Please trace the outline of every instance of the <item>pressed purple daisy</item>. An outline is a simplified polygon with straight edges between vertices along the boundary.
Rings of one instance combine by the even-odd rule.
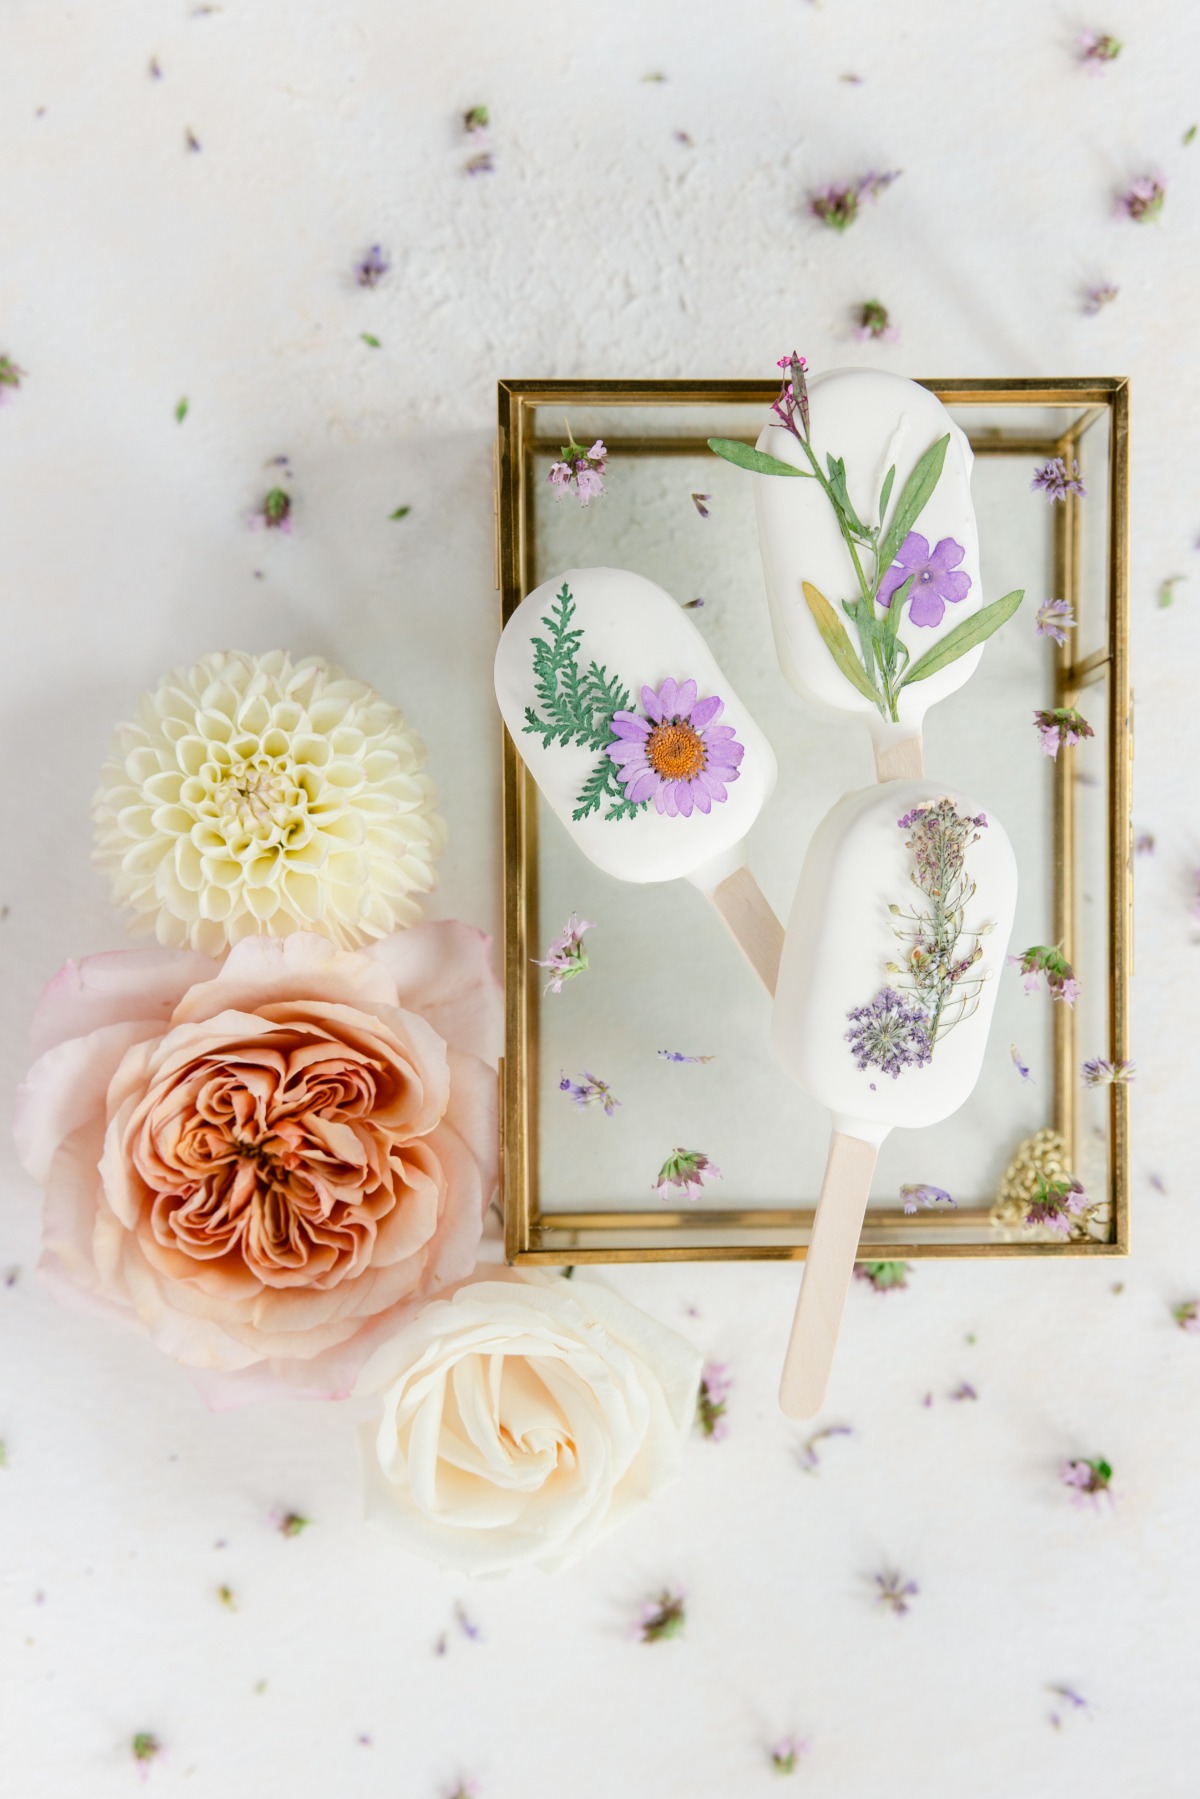
[[[910,621],[917,626],[935,627],[941,623],[947,602],[958,603],[965,599],[971,587],[970,575],[957,567],[965,555],[964,547],[951,538],[941,539],[931,551],[929,541],[919,533],[909,532],[900,548],[895,561],[884,574],[876,596],[883,607],[888,608],[897,590],[912,576],[909,610]]]
[[[657,690],[643,685],[640,697],[646,718],[624,710],[615,712],[611,726],[617,741],[607,746],[607,753],[618,766],[618,780],[625,785],[626,798],[635,805],[653,798],[657,811],[670,817],[692,815],[693,809],[708,814],[713,804],[726,801],[728,785],[737,780],[744,749],[731,726],[717,724],[725,704],[716,694],[699,700],[697,683],[692,678],[679,683],[668,676]]]

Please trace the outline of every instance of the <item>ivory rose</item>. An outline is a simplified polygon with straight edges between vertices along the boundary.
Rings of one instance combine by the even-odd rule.
[[[204,1376],[219,1397],[251,1396],[281,1382],[315,1396],[344,1396],[381,1325],[405,1305],[469,1274],[496,1179],[496,1080],[501,1009],[484,936],[458,923],[418,925],[362,951],[343,951],[315,934],[245,939],[220,963],[184,950],[120,952],[67,965],[47,988],[33,1026],[36,1061],[18,1099],[17,1137],[24,1164],[45,1187],[43,1269],[51,1281],[144,1328],[157,1345]]]
[[[355,1392],[380,1394],[381,1415],[363,1431],[369,1512],[395,1526],[409,1546],[446,1567],[474,1573],[496,1573],[527,1564],[554,1571],[574,1560],[679,1472],[684,1440],[695,1417],[701,1358],[681,1337],[595,1281],[496,1268],[408,1315],[362,1368]]]

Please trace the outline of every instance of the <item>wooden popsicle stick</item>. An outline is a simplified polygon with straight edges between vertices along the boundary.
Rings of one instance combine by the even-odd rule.
[[[877,781],[881,783],[892,780],[919,778],[924,774],[922,737],[919,732],[914,735],[886,745],[875,742],[874,747]]]
[[[859,1242],[879,1147],[864,1140],[835,1130],[831,1138],[827,1163],[782,1374],[779,1397],[782,1410],[789,1417],[801,1419],[814,1417],[823,1406],[846,1295]]]
[[[718,884],[709,895],[714,906],[769,994],[774,996],[784,939],[783,927],[771,908],[749,868],[743,864]]]

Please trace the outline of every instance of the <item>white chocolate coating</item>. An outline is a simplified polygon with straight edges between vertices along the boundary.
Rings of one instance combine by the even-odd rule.
[[[674,598],[643,576],[616,568],[567,569],[527,594],[506,625],[494,661],[497,699],[510,735],[542,793],[588,859],[614,877],[640,884],[688,877],[708,891],[741,863],[740,846],[774,787],[778,767],[771,746],[725,678],[704,639]],[[526,706],[536,707],[532,641],[547,634],[542,620],[565,581],[577,605],[573,625],[583,628],[580,660],[598,662],[623,681],[639,714],[641,686],[657,688],[666,677],[697,681],[701,698],[718,693],[725,704],[718,723],[732,726],[745,749],[737,780],[728,785],[726,801],[714,801],[710,813],[671,817],[659,814],[652,803],[634,817],[608,820],[600,812],[578,821],[572,818],[578,794],[601,752],[554,743],[544,748],[540,737],[524,730]]]
[[[832,1111],[835,1129],[878,1144],[894,1126],[919,1127],[941,1122],[966,1101],[978,1080],[1014,914],[1017,888],[1016,860],[1004,829],[975,800],[926,778],[880,784],[844,795],[818,827],[810,842],[790,916],[778,978],[772,1025],[773,1046],[782,1063],[809,1094]],[[911,833],[896,823],[917,804],[949,796],[962,814],[986,813],[989,823],[967,849],[965,867],[977,890],[965,909],[966,932],[994,926],[981,940],[982,957],[974,972],[984,975],[976,1010],[939,1038],[927,1065],[903,1068],[895,1078],[872,1065],[860,1071],[847,1038],[850,1011],[868,1003],[887,985],[902,986],[885,966],[901,958],[889,905],[927,904],[910,879],[914,858],[904,845]]]
[[[889,518],[908,477],[924,452],[948,431],[950,438],[941,478],[913,528],[933,545],[951,537],[966,550],[959,567],[971,577],[971,589],[961,602],[948,604],[937,627],[913,626],[906,607],[900,634],[915,661],[954,626],[982,607],[978,539],[969,486],[973,457],[968,440],[937,398],[911,380],[883,371],[848,369],[825,372],[809,383],[811,442],[824,471],[827,454],[844,459],[849,496],[864,523],[876,524],[883,482],[890,464],[897,466],[888,508]],[[957,690],[977,667],[982,645],[935,674],[903,690],[898,701],[899,725],[883,719],[877,708],[842,675],[817,630],[802,590],[804,580],[819,589],[843,621],[857,653],[858,637],[839,602],[859,597],[857,578],[828,497],[816,480],[755,475],[754,482],[764,572],[780,667],[789,683],[810,701],[865,718],[878,745],[917,735],[927,707]],[[764,427],[756,447],[782,460],[808,470],[803,450],[790,432],[773,424]]]

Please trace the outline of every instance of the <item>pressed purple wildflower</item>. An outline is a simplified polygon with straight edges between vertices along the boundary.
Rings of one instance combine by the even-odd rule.
[[[665,1161],[653,1186],[653,1190],[660,1199],[668,1198],[671,1188],[682,1189],[685,1198],[692,1201],[698,1196],[706,1180],[721,1178],[721,1170],[702,1152],[693,1152],[677,1147]]]
[[[686,1609],[684,1595],[664,1589],[657,1599],[644,1603],[634,1635],[643,1643],[654,1643],[677,1637],[682,1633],[686,1620]]]
[[[1066,646],[1067,640],[1066,631],[1075,628],[1071,602],[1062,598],[1052,598],[1043,603],[1036,613],[1035,633],[1039,637],[1050,637],[1060,646]]]
[[[725,704],[716,694],[699,700],[697,683],[689,678],[681,683],[668,676],[657,690],[643,685],[640,696],[646,718],[624,710],[614,713],[611,728],[618,741],[607,746],[607,754],[618,767],[618,779],[624,786],[629,802],[636,805],[652,798],[660,815],[689,817],[695,809],[707,815],[713,804],[726,801],[728,786],[738,779],[744,749],[731,726],[717,724]]]
[[[271,1521],[280,1534],[287,1538],[297,1537],[310,1525],[311,1520],[295,1511],[289,1511],[285,1513],[279,1512],[271,1513]]]
[[[857,1261],[854,1268],[854,1277],[867,1283],[876,1291],[881,1292],[906,1288],[911,1267],[906,1261]]]
[[[584,933],[595,927],[588,921],[580,921],[574,911],[559,937],[548,947],[546,959],[531,959],[534,965],[551,970],[551,977],[545,989],[546,994],[561,992],[565,983],[585,971],[589,965],[587,950],[582,941]]]
[[[847,1014],[852,1028],[844,1034],[860,1072],[873,1065],[896,1080],[903,1069],[921,1067],[931,1062],[932,1052],[928,1016],[922,1008],[908,1002],[892,988],[884,987],[869,1004],[856,1008]]]
[[[1082,481],[1078,462],[1073,459],[1069,470],[1063,457],[1056,457],[1051,459],[1035,471],[1031,481],[1031,491],[1043,491],[1051,502],[1064,502],[1070,493],[1086,498],[1086,489]]]
[[[1146,175],[1134,180],[1126,191],[1117,197],[1118,210],[1135,222],[1147,222],[1160,216],[1165,202],[1166,192],[1165,182],[1160,176]]]
[[[901,170],[882,172],[871,171],[846,186],[833,185],[811,192],[809,198],[809,213],[823,224],[839,232],[844,232],[856,220],[863,201],[874,200],[899,177]]]
[[[1023,1081],[1032,1082],[1032,1078],[1029,1067],[1023,1061],[1018,1047],[1014,1044],[1009,1047],[1014,1066]]]
[[[148,1764],[157,1758],[162,1752],[162,1746],[158,1738],[151,1732],[137,1732],[131,1740],[131,1752],[136,1762]]]
[[[915,1214],[919,1207],[935,1209],[940,1206],[957,1210],[957,1203],[945,1189],[925,1183],[917,1184],[907,1183],[900,1186],[900,1192],[904,1214]]]
[[[1027,992],[1038,991],[1041,975],[1045,976],[1048,989],[1054,999],[1072,1006],[1080,990],[1071,965],[1057,946],[1034,945],[1019,953],[1006,956],[1007,963],[1017,967],[1024,978],[1024,986]]]
[[[795,1772],[800,1758],[809,1752],[809,1742],[805,1739],[800,1739],[790,1735],[782,1738],[772,1746],[769,1752],[771,1765],[776,1774],[789,1775]]]
[[[1072,746],[1087,738],[1094,737],[1094,731],[1080,712],[1072,708],[1055,708],[1051,709],[1036,709],[1033,714],[1042,752],[1051,758],[1056,760],[1059,749],[1065,745]]]
[[[1073,1219],[1085,1217],[1090,1208],[1090,1202],[1080,1182],[1072,1178],[1064,1177],[1048,1180],[1039,1173],[1035,1193],[1027,1208],[1024,1223],[1027,1228],[1039,1226],[1052,1230],[1065,1238],[1070,1235]]]
[[[856,310],[855,337],[860,341],[880,341],[894,344],[899,338],[899,331],[891,321],[887,307],[875,299],[864,301]]]
[[[874,1576],[877,1604],[899,1616],[904,1616],[910,1609],[909,1601],[918,1595],[919,1589],[915,1582],[906,1579],[897,1571],[886,1571]]]
[[[733,1383],[726,1363],[710,1362],[705,1364],[701,1377],[697,1401],[697,1420],[705,1437],[715,1441],[721,1441],[728,1433],[727,1402]]]
[[[490,123],[490,115],[488,107],[484,104],[476,104],[465,111],[463,115],[463,127],[466,134],[475,135],[487,130]]]
[[[1082,1069],[1084,1085],[1090,1088],[1097,1088],[1109,1085],[1129,1084],[1135,1078],[1136,1072],[1135,1064],[1130,1060],[1119,1060],[1115,1062],[1102,1058],[1095,1058],[1084,1063]]]
[[[1123,47],[1121,41],[1110,34],[1088,30],[1082,33],[1078,41],[1078,52],[1080,60],[1092,69],[1097,71],[1118,57]]]
[[[1193,1334],[1200,1333],[1200,1299],[1190,1299],[1179,1303],[1171,1308],[1176,1325],[1183,1331]]]
[[[935,627],[941,623],[947,603],[959,603],[966,598],[971,586],[970,575],[957,567],[965,555],[965,548],[951,538],[942,538],[931,551],[928,539],[916,532],[909,532],[897,553],[896,559],[884,574],[879,584],[877,600],[888,609],[897,590],[911,577],[912,581],[909,597],[909,618],[915,626]]]
[[[1089,1459],[1075,1458],[1062,1463],[1059,1468],[1059,1480],[1070,1489],[1073,1502],[1098,1507],[1102,1497],[1111,1498],[1110,1488],[1113,1472],[1112,1467],[1102,1458]]]
[[[602,440],[597,439],[589,450],[573,441],[562,447],[559,461],[552,464],[548,476],[550,483],[557,488],[556,498],[561,499],[569,488],[573,491],[581,506],[586,507],[591,498],[603,493],[607,451]]]
[[[470,157],[464,166],[468,176],[474,177],[482,174],[494,172],[495,166],[492,153],[488,151],[482,151]]]
[[[355,268],[355,278],[358,285],[365,288],[374,288],[390,273],[391,263],[380,245],[376,244],[371,246]]]
[[[1115,285],[1106,283],[1092,286],[1085,291],[1083,309],[1086,316],[1095,316],[1116,300],[1119,290]]]
[[[573,1083],[565,1074],[560,1078],[559,1087],[572,1101],[578,1109],[583,1110],[595,1105],[601,1106],[606,1116],[612,1117],[621,1103],[615,1096],[606,1082],[586,1071],[580,1081]]]

